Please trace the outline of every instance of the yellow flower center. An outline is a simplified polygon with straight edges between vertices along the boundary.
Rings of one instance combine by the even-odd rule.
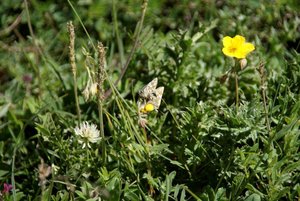
[[[233,53],[236,52],[237,48],[235,47],[229,47],[229,52]]]

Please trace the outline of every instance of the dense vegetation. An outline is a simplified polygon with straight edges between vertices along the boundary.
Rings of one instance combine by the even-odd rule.
[[[148,1],[128,0],[75,1],[3,0],[1,4],[0,59],[0,200],[181,200],[235,200],[257,201],[262,200],[300,200],[300,156],[299,152],[300,138],[300,6],[297,0],[255,0],[247,1],[201,0],[197,1],[177,0]],[[222,52],[224,37],[240,35],[255,46],[255,50],[248,54],[242,64],[240,59],[229,57]],[[164,87],[161,104],[156,105],[160,98],[155,90],[148,94],[142,88],[155,78],[159,78],[157,87]],[[74,24],[75,44],[72,46]]]

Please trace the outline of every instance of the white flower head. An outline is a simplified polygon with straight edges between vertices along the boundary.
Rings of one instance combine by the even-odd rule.
[[[100,140],[99,134],[99,130],[98,130],[96,125],[94,124],[90,124],[86,121],[80,124],[80,126],[77,126],[74,130],[75,134],[81,137],[81,138],[78,139],[78,142],[81,144],[83,144],[82,148],[88,147],[91,148],[90,144],[88,143],[95,143],[99,140]]]

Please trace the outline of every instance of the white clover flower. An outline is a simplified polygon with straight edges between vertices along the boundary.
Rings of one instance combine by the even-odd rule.
[[[88,147],[91,148],[90,144],[88,143],[95,143],[99,140],[100,140],[99,134],[99,130],[98,130],[96,125],[94,124],[90,124],[86,121],[82,123],[74,129],[75,134],[81,137],[81,138],[78,139],[78,142],[81,144],[83,144],[82,148]]]

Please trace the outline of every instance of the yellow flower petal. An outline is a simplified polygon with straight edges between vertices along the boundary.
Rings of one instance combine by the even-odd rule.
[[[249,43],[245,43],[243,46],[243,48],[246,52],[247,50],[247,53],[249,53],[253,51],[254,49],[255,51],[255,48],[253,44]]]
[[[239,49],[236,53],[235,57],[238,58],[245,58],[247,54],[248,54],[254,50],[255,48],[253,44],[249,43],[244,43]]]
[[[243,36],[237,35],[233,38],[233,40],[235,44],[236,45],[240,45],[244,44],[246,40],[245,39]]]
[[[232,42],[232,38],[228,36],[224,37],[222,41],[223,41],[223,46],[225,47],[230,46]]]
[[[222,50],[222,51],[226,56],[233,57],[234,55],[234,53],[229,50],[231,49],[227,48],[224,47]]]
[[[246,53],[240,50],[241,51],[236,52],[234,56],[235,57],[239,59],[242,59],[246,57]]]

